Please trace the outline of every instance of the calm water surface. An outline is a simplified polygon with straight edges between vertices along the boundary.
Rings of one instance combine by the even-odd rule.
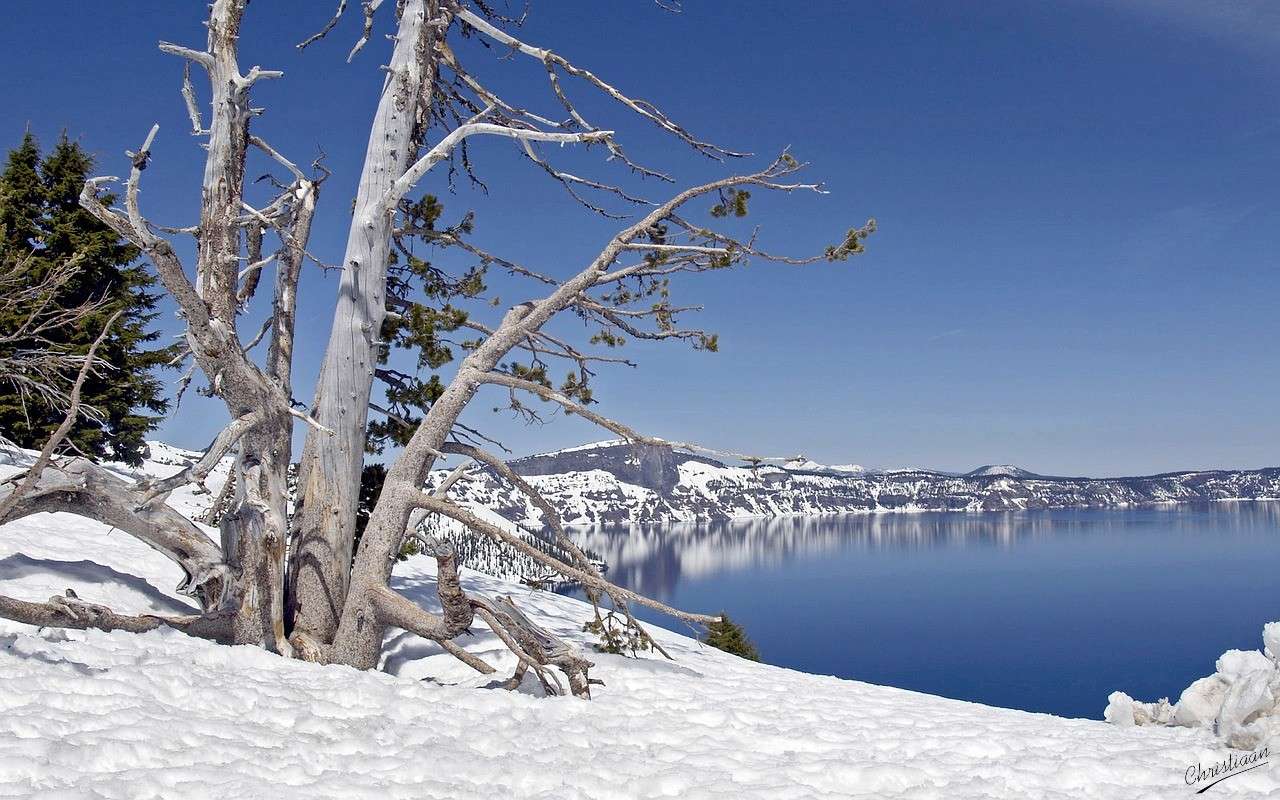
[[[743,624],[768,663],[1001,706],[1099,719],[1109,693],[1117,688],[1143,700],[1176,695],[1194,679],[1212,673],[1215,658],[1228,648],[1257,649],[1264,622],[1280,619],[1280,502],[1165,506],[1135,509],[858,515],[579,530],[574,538],[603,555],[616,582],[688,610],[726,612]]]

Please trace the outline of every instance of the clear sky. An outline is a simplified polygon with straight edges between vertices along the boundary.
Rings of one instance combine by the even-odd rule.
[[[684,14],[667,14],[646,1],[534,0],[523,34],[664,108],[702,138],[763,156],[788,144],[830,188],[830,195],[757,202],[752,217],[769,249],[808,252],[872,215],[881,223],[864,256],[846,263],[799,269],[765,264],[680,282],[676,298],[708,306],[700,323],[721,333],[720,354],[695,353],[676,346],[630,348],[642,367],[606,370],[595,384],[602,411],[655,435],[765,454],[802,453],[819,461],[964,469],[984,463],[1014,463],[1053,474],[1108,474],[1280,463],[1279,275],[1274,237],[1280,215],[1280,7],[1268,1],[1122,0],[938,2],[685,2]],[[199,46],[203,3],[48,1],[9,3],[0,32],[2,143],[15,144],[28,124],[47,146],[64,129],[98,156],[102,174],[121,174],[152,121],[162,125],[143,191],[144,212],[168,225],[193,223],[202,161],[178,95],[182,64],[154,49],[158,39]],[[323,148],[332,171],[310,248],[324,259],[339,261],[368,125],[390,44],[379,35],[351,66],[343,59],[359,28],[354,13],[324,42],[299,56],[292,45],[322,25],[334,4],[255,0],[246,17],[241,64],[285,69],[286,79],[260,87],[254,102],[269,109],[254,129],[301,163]],[[423,187],[444,197],[449,215],[478,211],[477,244],[561,276],[585,264],[613,231],[512,155],[510,143],[484,142],[473,153],[491,193],[449,192],[442,172]],[[629,153],[690,183],[744,167],[699,159],[578,83],[566,86],[600,124],[615,127]],[[489,426],[518,454],[607,437],[579,421],[560,418],[533,428],[492,413],[497,397],[480,400],[468,421]],[[321,356],[336,281],[313,269],[303,285],[298,397],[309,400],[307,377]],[[485,77],[531,109],[559,114],[536,63],[466,50]],[[196,397],[160,429],[159,437],[189,447],[205,446],[224,419],[219,405]],[[595,153],[563,153],[564,164],[606,179],[621,174]],[[527,299],[529,290],[494,279],[505,303]],[[659,198],[666,188],[648,181],[638,189]],[[385,8],[377,31],[390,31]]]

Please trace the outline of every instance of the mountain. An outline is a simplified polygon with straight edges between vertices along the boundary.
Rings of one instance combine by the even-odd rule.
[[[1000,476],[1027,479],[1037,479],[1045,477],[1019,467],[1011,465],[986,465],[977,468],[965,474],[965,477],[977,477]]]
[[[768,467],[731,467],[710,458],[677,452],[670,448],[610,441],[510,461],[513,470],[527,478],[561,514],[566,524],[652,523],[849,512],[928,511],[993,511],[1074,507],[1097,507],[1239,499],[1280,499],[1280,469],[1188,471],[1148,476],[1105,478],[1066,478],[1041,476],[1013,466],[987,466],[961,476],[921,469],[847,473],[828,468],[821,470]],[[536,530],[542,527],[541,512],[491,471],[477,467],[451,494],[469,506]]]
[[[803,457],[799,457],[784,463],[783,467],[788,470],[793,471],[844,473],[853,474],[867,472],[867,468],[857,464],[831,465],[825,465]]]

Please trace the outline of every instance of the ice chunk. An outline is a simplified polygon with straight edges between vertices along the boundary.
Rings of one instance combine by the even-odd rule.
[[[1123,692],[1114,692],[1108,697],[1109,703],[1104,712],[1104,720],[1122,727],[1137,725],[1170,725],[1175,711],[1166,697],[1154,703],[1137,702]]]
[[[1263,629],[1264,652],[1274,660],[1280,661],[1280,622],[1270,622],[1265,625]]]
[[[1263,715],[1275,710],[1277,703],[1276,690],[1280,690],[1280,677],[1274,667],[1268,671],[1255,671],[1240,679],[1229,688],[1224,699],[1217,721],[1219,735],[1231,746],[1251,748],[1256,745],[1263,730],[1261,725],[1250,725]]]
[[[1241,678],[1259,671],[1270,671],[1275,669],[1275,664],[1259,651],[1228,650],[1216,661],[1216,673],[1229,683],[1234,683]]]
[[[1197,680],[1183,691],[1175,707],[1173,721],[1175,725],[1187,727],[1210,726],[1218,716],[1229,685],[1221,678],[1215,675]]]
[[[1130,727],[1135,725],[1134,709],[1135,701],[1124,692],[1116,691],[1109,695],[1108,704],[1104,712],[1104,719],[1110,723],[1122,727]]]

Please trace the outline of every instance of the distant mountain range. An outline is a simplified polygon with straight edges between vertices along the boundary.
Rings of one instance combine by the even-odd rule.
[[[510,467],[528,479],[562,515],[566,524],[648,523],[849,512],[930,511],[993,511],[1227,500],[1280,499],[1280,468],[1175,472],[1149,476],[1106,478],[1045,477],[1011,465],[987,465],[962,475],[922,469],[873,471],[854,465],[827,466],[806,459],[789,462],[783,467],[732,467],[715,460],[662,447],[607,441],[513,460]],[[466,504],[526,527],[542,528],[541,514],[528,500],[488,469],[476,468],[450,494]]]

